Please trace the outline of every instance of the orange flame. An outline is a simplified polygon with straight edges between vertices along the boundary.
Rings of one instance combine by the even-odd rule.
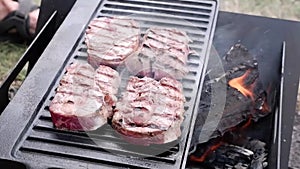
[[[245,97],[250,97],[253,101],[254,99],[254,95],[252,91],[250,90],[252,89],[247,89],[244,83],[245,79],[249,75],[250,71],[251,70],[247,70],[244,75],[241,76],[233,79],[229,81],[228,85],[229,84],[232,87],[236,89],[242,93]],[[252,88],[251,86],[250,88]]]
[[[204,162],[208,155],[209,155],[214,151],[218,149],[223,143],[224,142],[221,142],[217,143],[218,144],[212,146],[204,152],[202,156],[200,157],[199,157],[192,155],[190,156],[190,160],[194,161],[195,162]]]

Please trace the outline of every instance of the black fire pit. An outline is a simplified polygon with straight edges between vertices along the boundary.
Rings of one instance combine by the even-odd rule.
[[[228,140],[232,141],[232,137],[242,135],[263,141],[267,148],[266,153],[268,153],[266,161],[269,164],[265,167],[271,169],[277,168],[284,169],[288,168],[288,160],[295,109],[297,95],[299,76],[299,66],[295,66],[299,59],[299,50],[296,46],[300,43],[299,38],[299,28],[300,24],[297,22],[266,18],[232,13],[220,12],[213,44],[215,48],[212,53],[215,57],[221,57],[217,61],[222,62],[224,57],[233,45],[237,43],[242,44],[247,47],[249,51],[257,60],[258,64],[258,68],[263,85],[267,88],[270,84],[274,87],[270,92],[275,92],[277,96],[272,113],[265,117],[251,124],[250,130],[244,130],[240,132],[227,133],[221,141]],[[206,145],[214,151],[213,155],[220,158],[215,161],[214,165],[220,165],[219,161],[231,159],[231,157],[220,159],[223,153],[238,155],[245,160],[245,157],[249,157],[252,155],[243,152],[244,148],[231,148],[236,145],[225,144],[221,145],[219,140],[211,140],[210,145],[204,144],[201,148],[205,149]],[[189,167],[194,168],[215,168],[209,162],[216,157],[209,157],[205,163],[190,163]],[[216,61],[212,61],[208,69],[208,74],[211,74],[211,69],[216,69]],[[281,68],[284,54],[285,56],[284,71],[281,75]],[[236,137],[234,142],[237,144],[241,143],[241,137]],[[242,128],[246,121],[240,125],[235,127],[237,129]],[[223,91],[215,91],[218,93],[225,92]],[[282,49],[285,43],[285,50]],[[227,147],[226,152],[223,148]],[[212,133],[219,135],[221,133]],[[220,146],[220,149],[215,148]],[[203,132],[200,127],[199,130]]]

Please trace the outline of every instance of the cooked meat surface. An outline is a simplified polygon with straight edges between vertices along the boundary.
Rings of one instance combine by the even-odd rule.
[[[91,21],[86,32],[86,37],[85,41],[87,45],[88,61],[92,66],[97,67],[102,64],[107,66],[116,67],[124,63],[124,60],[130,55],[137,51],[139,47],[140,39],[140,32],[139,25],[134,21],[128,18],[122,17],[115,17],[111,18],[105,17],[96,18]]]
[[[101,66],[95,71],[93,67],[86,63],[85,64],[76,62],[72,64],[67,68],[67,72],[60,81],[60,84],[56,90],[56,93],[49,107],[53,123],[58,128],[73,130],[94,130],[100,127],[107,122],[107,118],[112,117],[112,106],[114,106],[117,99],[115,95],[117,92],[120,81],[120,78],[117,72],[111,68],[106,66]],[[106,85],[110,87],[105,88]]]
[[[181,83],[173,79],[165,77],[158,81],[148,77],[140,78],[132,76],[129,80],[125,92],[122,93],[122,99],[117,102],[112,121],[112,126],[119,132],[125,136],[127,140],[134,143],[146,145],[151,144],[161,144],[170,142],[176,140],[181,134],[180,126],[183,120],[185,98],[182,91],[182,87]]]
[[[191,41],[185,32],[176,29],[170,28],[151,28],[146,31],[144,36],[142,45],[141,50],[139,54],[130,56],[126,62],[127,68],[133,73],[142,76],[147,76],[153,77],[158,80],[164,77],[171,77],[177,79],[182,79],[188,72],[186,65],[187,60],[190,53],[190,49],[188,43]]]

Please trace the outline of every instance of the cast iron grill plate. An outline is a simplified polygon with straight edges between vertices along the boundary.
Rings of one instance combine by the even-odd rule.
[[[59,76],[45,101],[41,103],[42,106],[36,110],[38,112],[32,122],[28,126],[22,137],[20,137],[15,150],[12,152],[15,157],[26,160],[33,160],[38,157],[57,159],[65,159],[72,161],[86,163],[95,163],[103,167],[148,168],[183,168],[185,165],[184,158],[189,147],[190,135],[193,128],[194,112],[196,112],[199,96],[199,90],[201,91],[204,75],[207,63],[210,44],[214,29],[218,4],[217,1],[209,0],[204,1],[188,0],[181,0],[177,1],[171,0],[105,0],[100,2],[98,10],[93,17],[112,16],[127,16],[139,22],[143,33],[151,26],[177,28],[186,32],[193,41],[190,46],[199,54],[189,56],[187,64],[189,69],[189,73],[182,81],[185,96],[187,101],[185,105],[185,118],[182,124],[182,134],[175,145],[159,155],[147,156],[147,152],[139,152],[127,147],[137,146],[127,143],[117,136],[111,127],[106,125],[97,130],[96,134],[90,133],[80,132],[59,130],[54,128],[49,111],[49,105],[55,94],[55,89],[58,85],[61,77],[65,72],[64,68],[57,74]],[[87,57],[86,46],[84,43],[84,31],[81,37],[74,45],[75,50],[68,58],[65,65],[66,66],[75,61],[81,61],[86,62]],[[149,151],[161,148],[160,145],[150,145]]]

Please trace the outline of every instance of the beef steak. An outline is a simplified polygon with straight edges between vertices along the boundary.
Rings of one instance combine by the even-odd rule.
[[[67,68],[67,72],[60,81],[60,84],[56,90],[56,93],[49,107],[53,123],[58,128],[73,130],[94,130],[100,127],[107,122],[107,118],[112,117],[112,106],[115,105],[116,99],[115,95],[117,92],[120,79],[118,72],[107,66],[101,66],[95,71],[93,67],[86,63],[85,64],[76,62],[72,64]],[[110,87],[104,88],[105,84]]]
[[[126,89],[122,94],[122,99],[117,102],[112,121],[112,126],[125,137],[125,139],[133,143],[146,145],[153,144],[161,144],[170,142],[176,140],[181,134],[180,126],[183,120],[185,98],[182,91],[182,87],[181,83],[173,79],[165,77],[158,81],[148,77],[140,78],[132,76],[129,79]]]
[[[137,51],[139,47],[140,39],[140,32],[139,25],[134,21],[128,18],[122,17],[115,17],[111,18],[105,17],[96,18],[91,21],[86,32],[86,37],[85,41],[87,46],[88,61],[92,66],[97,67],[102,64],[112,67],[116,67],[124,63],[124,60],[130,55]]]
[[[144,36],[142,46],[139,54],[130,56],[126,62],[127,67],[130,72],[141,76],[145,76],[152,77],[158,80],[164,77],[169,77],[177,79],[182,79],[188,72],[186,65],[187,60],[190,53],[190,49],[188,43],[191,42],[190,38],[186,34],[186,33],[177,29],[171,28],[151,28],[146,31]]]

